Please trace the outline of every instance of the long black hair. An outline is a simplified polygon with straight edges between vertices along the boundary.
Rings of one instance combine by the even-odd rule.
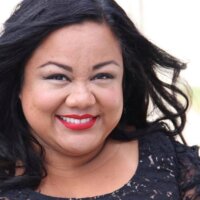
[[[46,173],[43,163],[44,155],[44,150],[30,132],[28,124],[23,114],[19,98],[20,89],[23,82],[23,77],[24,67],[33,52],[43,40],[46,37],[55,30],[67,25],[81,23],[88,20],[107,24],[118,39],[122,50],[124,65],[123,90],[124,94],[124,110],[119,124],[110,136],[116,139],[134,139],[139,137],[140,133],[148,133],[144,130],[160,127],[168,134],[173,136],[181,133],[184,127],[186,118],[185,115],[188,105],[188,99],[184,92],[177,85],[180,71],[185,68],[185,64],[165,52],[153,44],[141,34],[120,6],[113,0],[23,0],[17,7],[15,11],[5,23],[3,30],[0,36],[0,140],[0,182],[1,188],[22,187],[36,188]],[[158,115],[150,121],[148,117],[150,106],[155,110],[160,111]],[[170,72],[170,76],[167,82],[158,74],[162,71]],[[23,174],[19,176],[15,176],[16,168],[23,168]],[[126,131],[127,127],[134,127],[135,131],[130,132]],[[37,154],[34,150],[35,145],[39,146],[40,150]]]

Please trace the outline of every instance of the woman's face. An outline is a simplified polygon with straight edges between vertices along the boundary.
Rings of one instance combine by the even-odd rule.
[[[107,25],[89,22],[65,27],[57,30],[48,36],[34,52],[25,67],[24,80],[20,94],[21,102],[24,114],[29,124],[32,133],[47,151],[52,153],[55,152],[72,156],[87,154],[101,147],[110,133],[119,121],[122,113],[123,103],[122,86],[123,68],[122,53],[118,42],[110,30]]]

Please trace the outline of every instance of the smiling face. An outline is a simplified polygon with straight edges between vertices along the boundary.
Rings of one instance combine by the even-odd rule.
[[[119,121],[122,113],[123,103],[122,87],[123,69],[123,64],[121,50],[118,42],[107,25],[90,22],[68,26],[60,29],[49,35],[34,52],[25,67],[24,80],[20,94],[20,97],[23,111],[31,130],[33,134],[45,149],[47,153],[57,152],[65,155],[78,156],[92,152],[101,147],[110,133],[115,127]]]

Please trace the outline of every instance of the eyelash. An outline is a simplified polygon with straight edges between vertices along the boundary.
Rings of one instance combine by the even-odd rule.
[[[114,77],[114,76],[108,73],[100,73],[96,75],[91,79],[93,80],[100,79],[104,80],[109,79],[113,79]]]
[[[50,75],[46,77],[45,78],[45,79],[50,80],[63,81],[70,81],[70,80],[66,75],[60,74],[53,74],[51,75]]]
[[[60,74],[54,74],[50,75],[46,77],[43,77],[47,80],[51,80],[60,81],[71,81],[66,75]],[[100,73],[91,78],[91,80],[102,80],[113,79],[114,77],[114,76],[108,73]]]

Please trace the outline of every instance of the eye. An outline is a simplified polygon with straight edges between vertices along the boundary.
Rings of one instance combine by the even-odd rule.
[[[45,79],[50,80],[63,81],[70,81],[70,80],[66,75],[62,74],[53,74],[51,75],[50,75],[46,77],[45,78]]]
[[[109,79],[113,79],[114,77],[114,76],[108,73],[100,73],[96,75],[91,79],[93,80],[100,79],[104,80]]]

